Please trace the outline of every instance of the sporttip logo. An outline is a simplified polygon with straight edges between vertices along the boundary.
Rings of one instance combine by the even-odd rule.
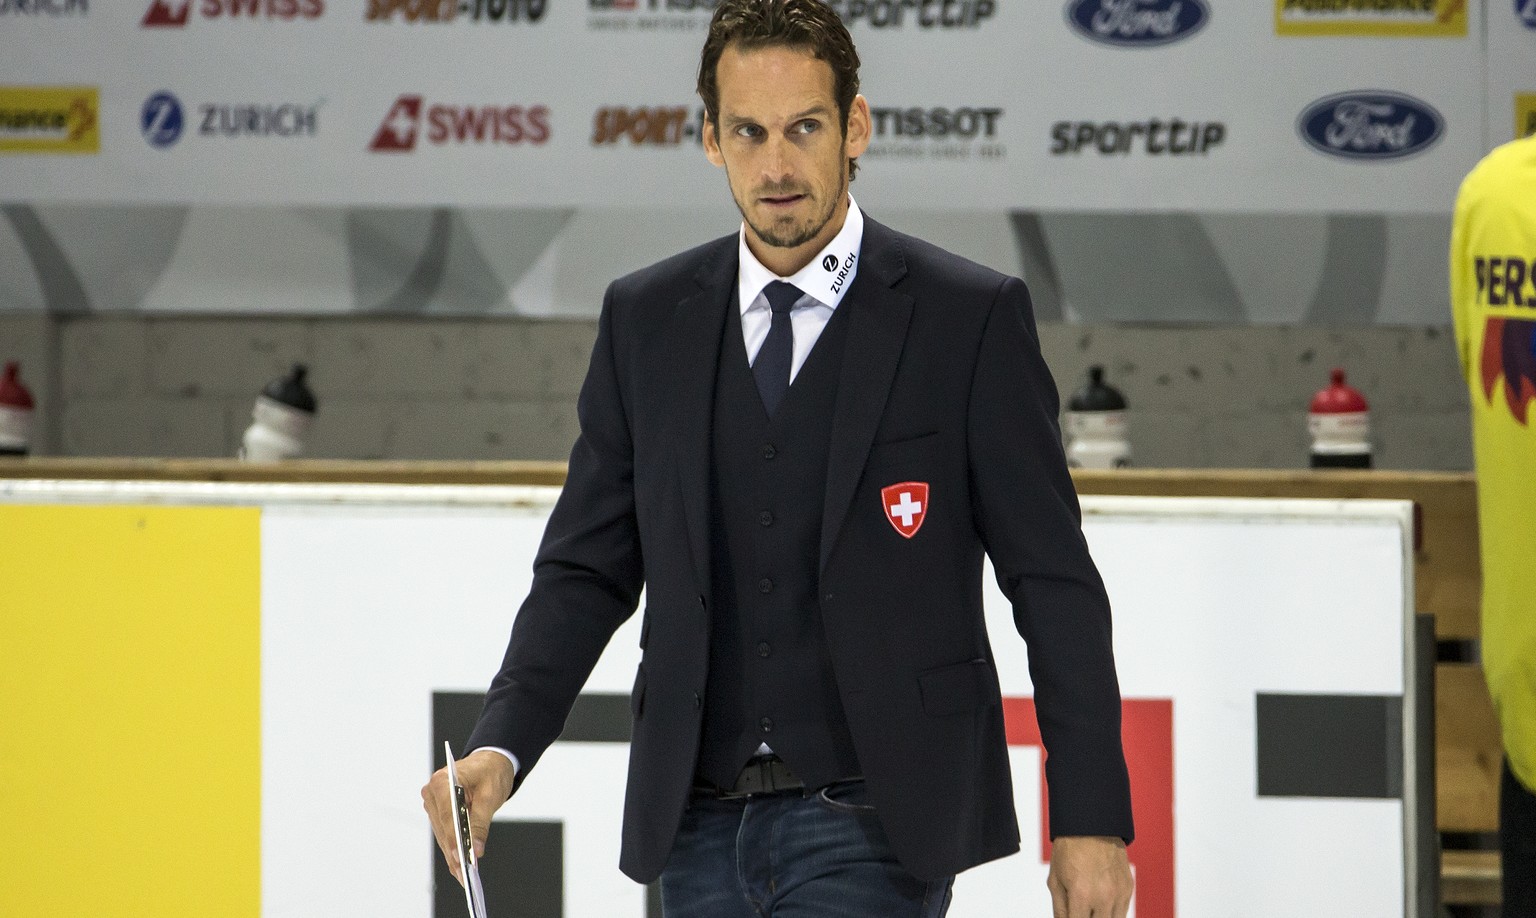
[[[505,145],[544,144],[550,136],[549,110],[545,105],[520,106],[425,104],[421,95],[407,94],[399,97],[386,115],[368,148],[373,153],[409,153],[415,150],[422,122],[426,123],[425,140],[432,145],[495,143]]]
[[[1444,132],[1444,120],[1438,112],[1426,103],[1405,94],[1382,90],[1365,90],[1337,94],[1314,102],[1302,112],[1297,121],[1298,133],[1305,142],[1319,152],[1346,159],[1369,160],[1401,159],[1421,153],[1437,142]]]
[[[1211,16],[1204,0],[1071,0],[1066,7],[1066,17],[1070,25],[1083,36],[1095,42],[1122,47],[1151,47],[1169,44],[1191,37],[1205,26]]]

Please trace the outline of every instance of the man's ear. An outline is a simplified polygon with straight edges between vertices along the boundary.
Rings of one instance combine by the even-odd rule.
[[[849,109],[845,134],[845,155],[850,159],[855,159],[864,153],[871,142],[872,122],[869,106],[864,96],[860,94],[855,97]]]
[[[706,116],[702,128],[702,143],[707,158],[714,166],[724,167],[724,158],[718,141],[717,126],[712,118]]]

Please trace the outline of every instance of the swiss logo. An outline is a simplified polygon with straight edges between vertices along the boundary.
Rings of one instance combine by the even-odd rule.
[[[368,149],[375,152],[409,152],[415,148],[422,101],[421,96],[401,95],[386,115]]]
[[[884,487],[881,491],[882,505],[885,515],[899,534],[906,538],[912,538],[921,527],[927,513],[929,502],[929,485],[925,482],[903,482]]]
[[[172,3],[165,0],[154,0],[141,23],[143,27],[185,27],[190,14],[191,0],[182,0]]]

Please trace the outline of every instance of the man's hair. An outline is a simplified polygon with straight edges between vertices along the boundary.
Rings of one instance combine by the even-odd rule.
[[[806,51],[829,65],[833,74],[833,90],[840,117],[839,127],[845,137],[849,113],[859,90],[859,58],[851,37],[839,16],[822,0],[722,0],[715,9],[702,51],[697,90],[704,103],[707,120],[718,128],[719,104],[717,66],[725,50],[733,45],[742,53],[772,47],[784,47]],[[856,160],[849,158],[849,179],[857,170]]]

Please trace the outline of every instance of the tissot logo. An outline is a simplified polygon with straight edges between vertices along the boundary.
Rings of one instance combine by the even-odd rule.
[[[53,17],[86,16],[90,10],[88,0],[0,0],[0,17],[17,16],[44,16]]]
[[[426,143],[437,146],[483,144],[516,145],[545,143],[550,137],[550,111],[545,105],[462,105],[438,103],[427,105],[420,95],[401,95],[389,110],[369,146],[370,152],[407,153],[414,151],[423,134]]]
[[[1105,121],[1060,121],[1052,125],[1050,154],[1054,156],[1074,156],[1089,152],[1104,156],[1129,156],[1135,154],[1155,156],[1205,156],[1224,143],[1227,133],[1226,124],[1214,121],[1187,121],[1177,117],[1168,119],[1156,118],[1133,122]]]
[[[676,147],[698,144],[705,113],[701,107],[695,109],[688,106],[676,105],[672,106],[604,106],[595,112],[591,143],[595,146],[619,145]]]
[[[368,0],[365,20],[372,22],[402,21],[406,23],[448,23],[459,21],[478,23],[535,23],[543,18],[549,0]]]
[[[1436,143],[1444,132],[1444,120],[1437,111],[1424,102],[1400,93],[1378,90],[1369,90],[1334,95],[1317,101],[1302,112],[1297,123],[1298,133],[1307,144],[1320,152],[1347,159],[1368,160],[1398,159],[1418,154]]]
[[[879,29],[911,27],[926,29],[977,29],[993,17],[997,10],[997,0],[828,0],[828,5],[834,9],[848,26],[865,25]]]
[[[1068,22],[1082,35],[1096,42],[1123,47],[1147,47],[1170,44],[1189,37],[1203,28],[1209,18],[1209,11],[1204,0],[1071,0],[1066,9]]]
[[[719,0],[588,0],[589,17],[588,28],[593,30],[612,31],[665,31],[698,30],[706,27]]]
[[[1536,0],[1514,0],[1516,16],[1521,23],[1528,29],[1536,30]]]
[[[919,159],[965,159],[974,156],[991,159],[1003,159],[1007,150],[997,141],[999,126],[1005,110],[999,107],[966,106],[941,107],[876,107],[871,109],[872,142],[865,155],[874,158]]]
[[[152,0],[140,25],[147,28],[185,28],[195,11],[198,18],[213,20],[223,19],[240,20],[287,21],[318,18],[324,13],[324,0]]]

